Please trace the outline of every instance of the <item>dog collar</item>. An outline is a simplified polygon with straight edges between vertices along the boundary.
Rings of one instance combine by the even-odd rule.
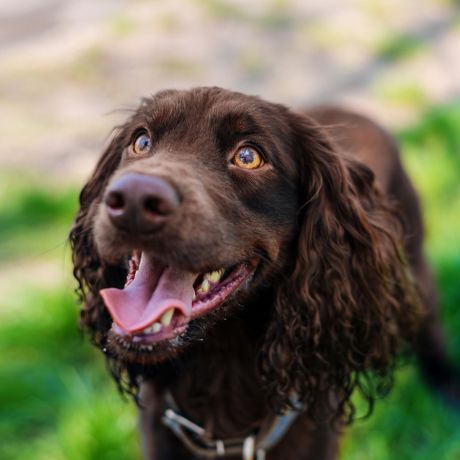
[[[262,425],[258,432],[242,438],[216,439],[206,430],[180,414],[171,392],[167,391],[165,395],[165,399],[168,406],[163,413],[162,420],[163,424],[171,430],[194,455],[214,459],[235,456],[240,456],[244,460],[265,460],[266,452],[276,445],[285,435],[300,413],[300,407],[294,402],[295,410],[291,409],[282,415],[277,415]]]

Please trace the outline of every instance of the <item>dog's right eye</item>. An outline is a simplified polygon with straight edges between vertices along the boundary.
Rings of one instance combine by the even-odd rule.
[[[150,137],[147,133],[144,132],[136,137],[132,145],[132,150],[135,155],[144,155],[150,152],[151,147],[152,145],[152,141]]]

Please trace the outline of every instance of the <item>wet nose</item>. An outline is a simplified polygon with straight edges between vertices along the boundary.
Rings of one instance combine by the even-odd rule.
[[[133,173],[129,173],[119,178],[108,187],[104,200],[108,215],[113,225],[122,230],[132,233],[146,233],[157,230],[177,209],[180,203],[179,195],[170,183],[159,177]]]

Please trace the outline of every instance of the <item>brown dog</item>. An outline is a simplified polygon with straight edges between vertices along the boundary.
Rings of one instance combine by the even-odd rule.
[[[217,88],[199,88],[188,91],[163,91],[144,101],[136,112],[116,133],[82,192],[81,207],[70,237],[83,306],[81,318],[96,345],[104,350],[119,386],[135,395],[140,402],[145,454],[148,459],[236,458],[301,459],[334,459],[337,435],[331,420],[341,423],[353,420],[352,390],[359,387],[369,402],[389,389],[395,355],[406,344],[413,341],[429,381],[454,399],[459,397],[460,389],[445,358],[441,331],[436,314],[436,296],[430,272],[422,253],[422,228],[418,199],[400,163],[397,146],[388,134],[366,118],[341,110],[324,108],[301,114],[257,98]]]

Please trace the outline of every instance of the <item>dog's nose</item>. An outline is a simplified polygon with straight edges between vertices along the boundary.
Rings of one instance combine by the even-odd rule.
[[[176,210],[180,203],[179,195],[170,183],[159,177],[135,173],[129,173],[122,176],[109,186],[104,199],[107,211],[111,221],[117,228],[132,233],[146,233],[157,230]]]

